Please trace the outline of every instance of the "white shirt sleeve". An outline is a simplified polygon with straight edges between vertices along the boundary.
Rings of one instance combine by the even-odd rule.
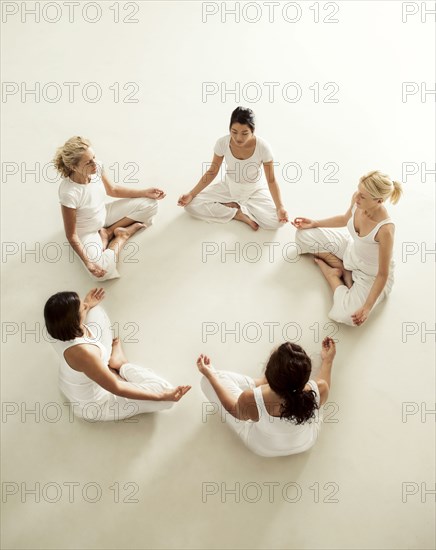
[[[59,201],[61,205],[71,208],[76,209],[78,208],[78,198],[76,193],[74,189],[68,188],[68,182],[64,182],[60,185],[58,196],[59,194]]]
[[[262,139],[260,143],[261,145],[261,152],[260,150],[261,155],[261,159],[263,163],[271,162],[273,159],[273,154],[271,149],[269,145],[266,141]]]
[[[225,154],[226,142],[226,135],[225,137],[219,138],[216,143],[214,149],[214,153],[222,158]]]

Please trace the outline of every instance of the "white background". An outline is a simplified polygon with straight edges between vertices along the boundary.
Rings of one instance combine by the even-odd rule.
[[[219,12],[203,21],[203,2],[136,2],[138,23],[122,22],[133,9],[119,2],[120,22],[114,22],[114,2],[100,2],[101,16],[94,24],[84,20],[81,2],[71,23],[63,2],[58,23],[56,8],[37,3],[40,21],[30,14],[22,21],[24,3],[8,2],[18,13],[2,17],[2,78],[20,91],[2,97],[2,299],[2,395],[4,411],[2,427],[2,480],[19,489],[16,495],[3,495],[3,548],[132,548],[294,548],[425,549],[434,547],[434,495],[421,493],[434,487],[434,416],[424,410],[434,408],[434,336],[423,331],[434,329],[434,255],[424,253],[434,248],[434,175],[405,175],[405,162],[434,169],[434,94],[421,97],[422,83],[434,89],[434,15],[421,22],[421,3],[434,10],[434,2],[336,2],[338,23],[323,22],[333,8],[319,2],[320,22],[314,23],[314,2],[300,2],[301,18],[291,7],[286,14],[297,22],[285,22],[280,4],[271,23],[266,3],[258,3],[259,21],[254,23],[255,10],[239,2],[240,22],[225,12],[221,2],[208,4]],[[345,212],[361,175],[378,168],[405,184],[400,204],[387,207],[396,224],[396,281],[392,294],[361,328],[339,327],[336,359],[329,402],[330,421],[324,424],[318,444],[306,454],[267,460],[251,454],[215,415],[202,422],[203,399],[194,360],[200,352],[210,354],[216,367],[258,375],[275,345],[282,343],[285,323],[294,323],[287,335],[311,353],[319,352],[321,338],[330,333],[327,314],[332,300],[327,284],[308,256],[294,263],[282,257],[295,233],[290,224],[276,232],[254,231],[242,224],[210,225],[192,219],[176,205],[178,196],[194,187],[211,156],[216,139],[227,133],[231,111],[238,105],[250,106],[257,114],[257,133],[271,144],[277,166],[276,173],[289,215],[321,218]],[[73,289],[83,296],[94,284],[76,258],[70,263],[52,171],[42,168],[52,160],[56,149],[74,134],[88,137],[106,168],[119,163],[121,184],[139,188],[157,185],[167,192],[154,226],[132,239],[135,263],[122,262],[120,280],[104,283],[106,309],[119,330],[129,361],[152,367],[175,384],[192,384],[193,390],[169,412],[141,416],[136,423],[98,424],[70,419],[57,385],[57,358],[43,332],[43,306],[50,294]],[[110,86],[130,82],[138,84],[137,103],[115,102]],[[124,483],[137,484],[136,503],[115,503],[112,485],[119,482],[121,501],[130,494]],[[85,501],[81,493],[86,482],[100,485],[103,496],[96,504]],[[294,81],[302,88],[301,100],[291,103],[282,97],[283,86]],[[103,93],[95,104],[81,97],[85,84],[96,81]],[[215,243],[219,253],[240,246],[241,254],[201,256],[205,243]],[[281,168],[291,161],[301,165],[301,179],[293,184]],[[224,91],[255,82],[263,93],[255,99],[253,87],[239,98]],[[50,503],[42,488],[49,482],[64,488],[57,503]],[[63,91],[58,102],[49,102],[41,91],[52,81]],[[323,103],[328,81],[338,85],[337,103]],[[338,164],[337,183],[325,182],[327,162]],[[127,183],[126,163],[138,164],[138,183]],[[415,82],[419,92],[402,100],[403,82]],[[205,82],[214,83],[221,93],[202,97]],[[220,332],[205,338],[203,323],[216,323]],[[40,503],[20,486],[40,486]],[[41,97],[19,95],[40,82]],[[79,82],[72,103],[64,82]],[[66,482],[80,483],[70,504]],[[271,102],[264,82],[279,82]],[[320,82],[321,98],[316,103],[310,86]],[[129,341],[129,322],[137,326],[136,343]],[[420,490],[403,500],[405,483]],[[240,341],[220,328],[233,329],[240,325]],[[282,490],[290,483],[299,484],[300,499],[291,485],[285,499]],[[320,182],[314,182],[313,163],[320,163]],[[205,482],[218,491],[204,499]],[[270,339],[266,322],[279,324]],[[277,484],[271,503],[267,482]],[[402,22],[402,11],[419,11]],[[24,174],[38,162],[38,175]],[[277,243],[270,259],[266,243]],[[61,409],[60,419],[51,423],[48,419]],[[402,417],[404,406],[417,413]],[[96,11],[88,6],[87,16],[94,19]],[[319,502],[315,502],[315,484],[319,484]]]

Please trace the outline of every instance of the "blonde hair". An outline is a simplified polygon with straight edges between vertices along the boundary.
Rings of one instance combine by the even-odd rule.
[[[91,142],[87,139],[79,136],[73,136],[65,142],[65,144],[57,149],[56,154],[53,160],[56,170],[64,177],[69,177],[72,172],[72,168],[77,165],[84,152],[91,146]]]
[[[365,188],[373,199],[382,199],[383,202],[389,198],[392,204],[396,204],[402,195],[403,191],[401,183],[391,180],[389,176],[379,171],[372,171],[361,177],[359,181]]]

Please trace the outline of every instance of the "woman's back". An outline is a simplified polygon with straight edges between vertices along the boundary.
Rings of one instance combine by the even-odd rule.
[[[247,445],[254,452],[259,455],[268,457],[277,456],[284,456],[303,452],[308,449],[316,442],[319,432],[322,419],[322,412],[317,409],[314,412],[314,418],[309,421],[300,424],[284,419],[270,415],[267,410],[262,391],[262,386],[258,386],[253,390],[259,416],[258,422],[252,422],[247,439]],[[309,380],[308,383],[316,395],[316,402],[319,407],[320,401],[320,395],[318,387],[314,380]]]

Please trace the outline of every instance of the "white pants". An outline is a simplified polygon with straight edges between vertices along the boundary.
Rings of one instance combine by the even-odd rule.
[[[344,263],[344,268],[352,272],[353,286],[349,289],[344,285],[338,286],[334,292],[333,297],[333,305],[328,315],[334,321],[352,326],[354,326],[351,316],[353,314],[364,305],[376,277],[366,274],[361,270],[361,266],[350,265]],[[337,230],[326,228],[312,228],[296,231],[295,241],[299,246],[302,253],[330,253],[342,260],[347,249],[353,242],[351,236],[347,233]],[[392,286],[392,278],[386,283],[385,287],[373,307],[375,307],[390,293]]]
[[[185,208],[188,213],[195,218],[210,222],[226,223],[233,219],[238,209],[224,206],[220,203],[236,202],[240,205],[241,211],[255,221],[261,228],[273,230],[279,228],[281,224],[278,219],[276,208],[268,189],[259,185],[230,183],[226,180],[211,185],[196,196]]]
[[[153,219],[157,213],[158,207],[157,200],[148,198],[131,198],[119,199],[106,204],[106,219],[103,227],[108,227],[118,221],[125,217],[129,218],[136,222],[142,222],[148,227],[153,223]],[[94,230],[78,229],[78,235],[85,248],[88,259],[104,269],[106,273],[103,277],[99,278],[90,273],[88,269],[84,266],[88,274],[95,280],[100,282],[121,277],[118,272],[115,251],[111,249],[107,248],[103,252],[103,244],[99,232]]]
[[[219,411],[221,420],[227,423],[243,441],[245,445],[252,425],[252,421],[239,420],[229,413],[222,405],[214,389],[208,379],[203,376],[200,383],[203,392],[209,401],[214,406],[214,410]],[[242,392],[246,390],[255,388],[255,381],[250,377],[241,374],[228,371],[218,371],[214,369],[216,376],[224,387],[238,400]]]
[[[122,397],[106,392],[105,398],[100,401],[72,409],[77,415],[89,421],[108,421],[121,420],[138,414],[155,412],[171,408],[175,402],[168,401],[138,400]],[[152,393],[156,393],[175,388],[169,382],[159,376],[150,368],[146,368],[130,363],[126,363],[119,370],[120,376],[135,386]],[[112,349],[112,337],[111,322],[104,309],[100,306],[96,306],[88,312],[85,323],[90,327],[93,333],[106,349],[105,360],[110,357]]]

